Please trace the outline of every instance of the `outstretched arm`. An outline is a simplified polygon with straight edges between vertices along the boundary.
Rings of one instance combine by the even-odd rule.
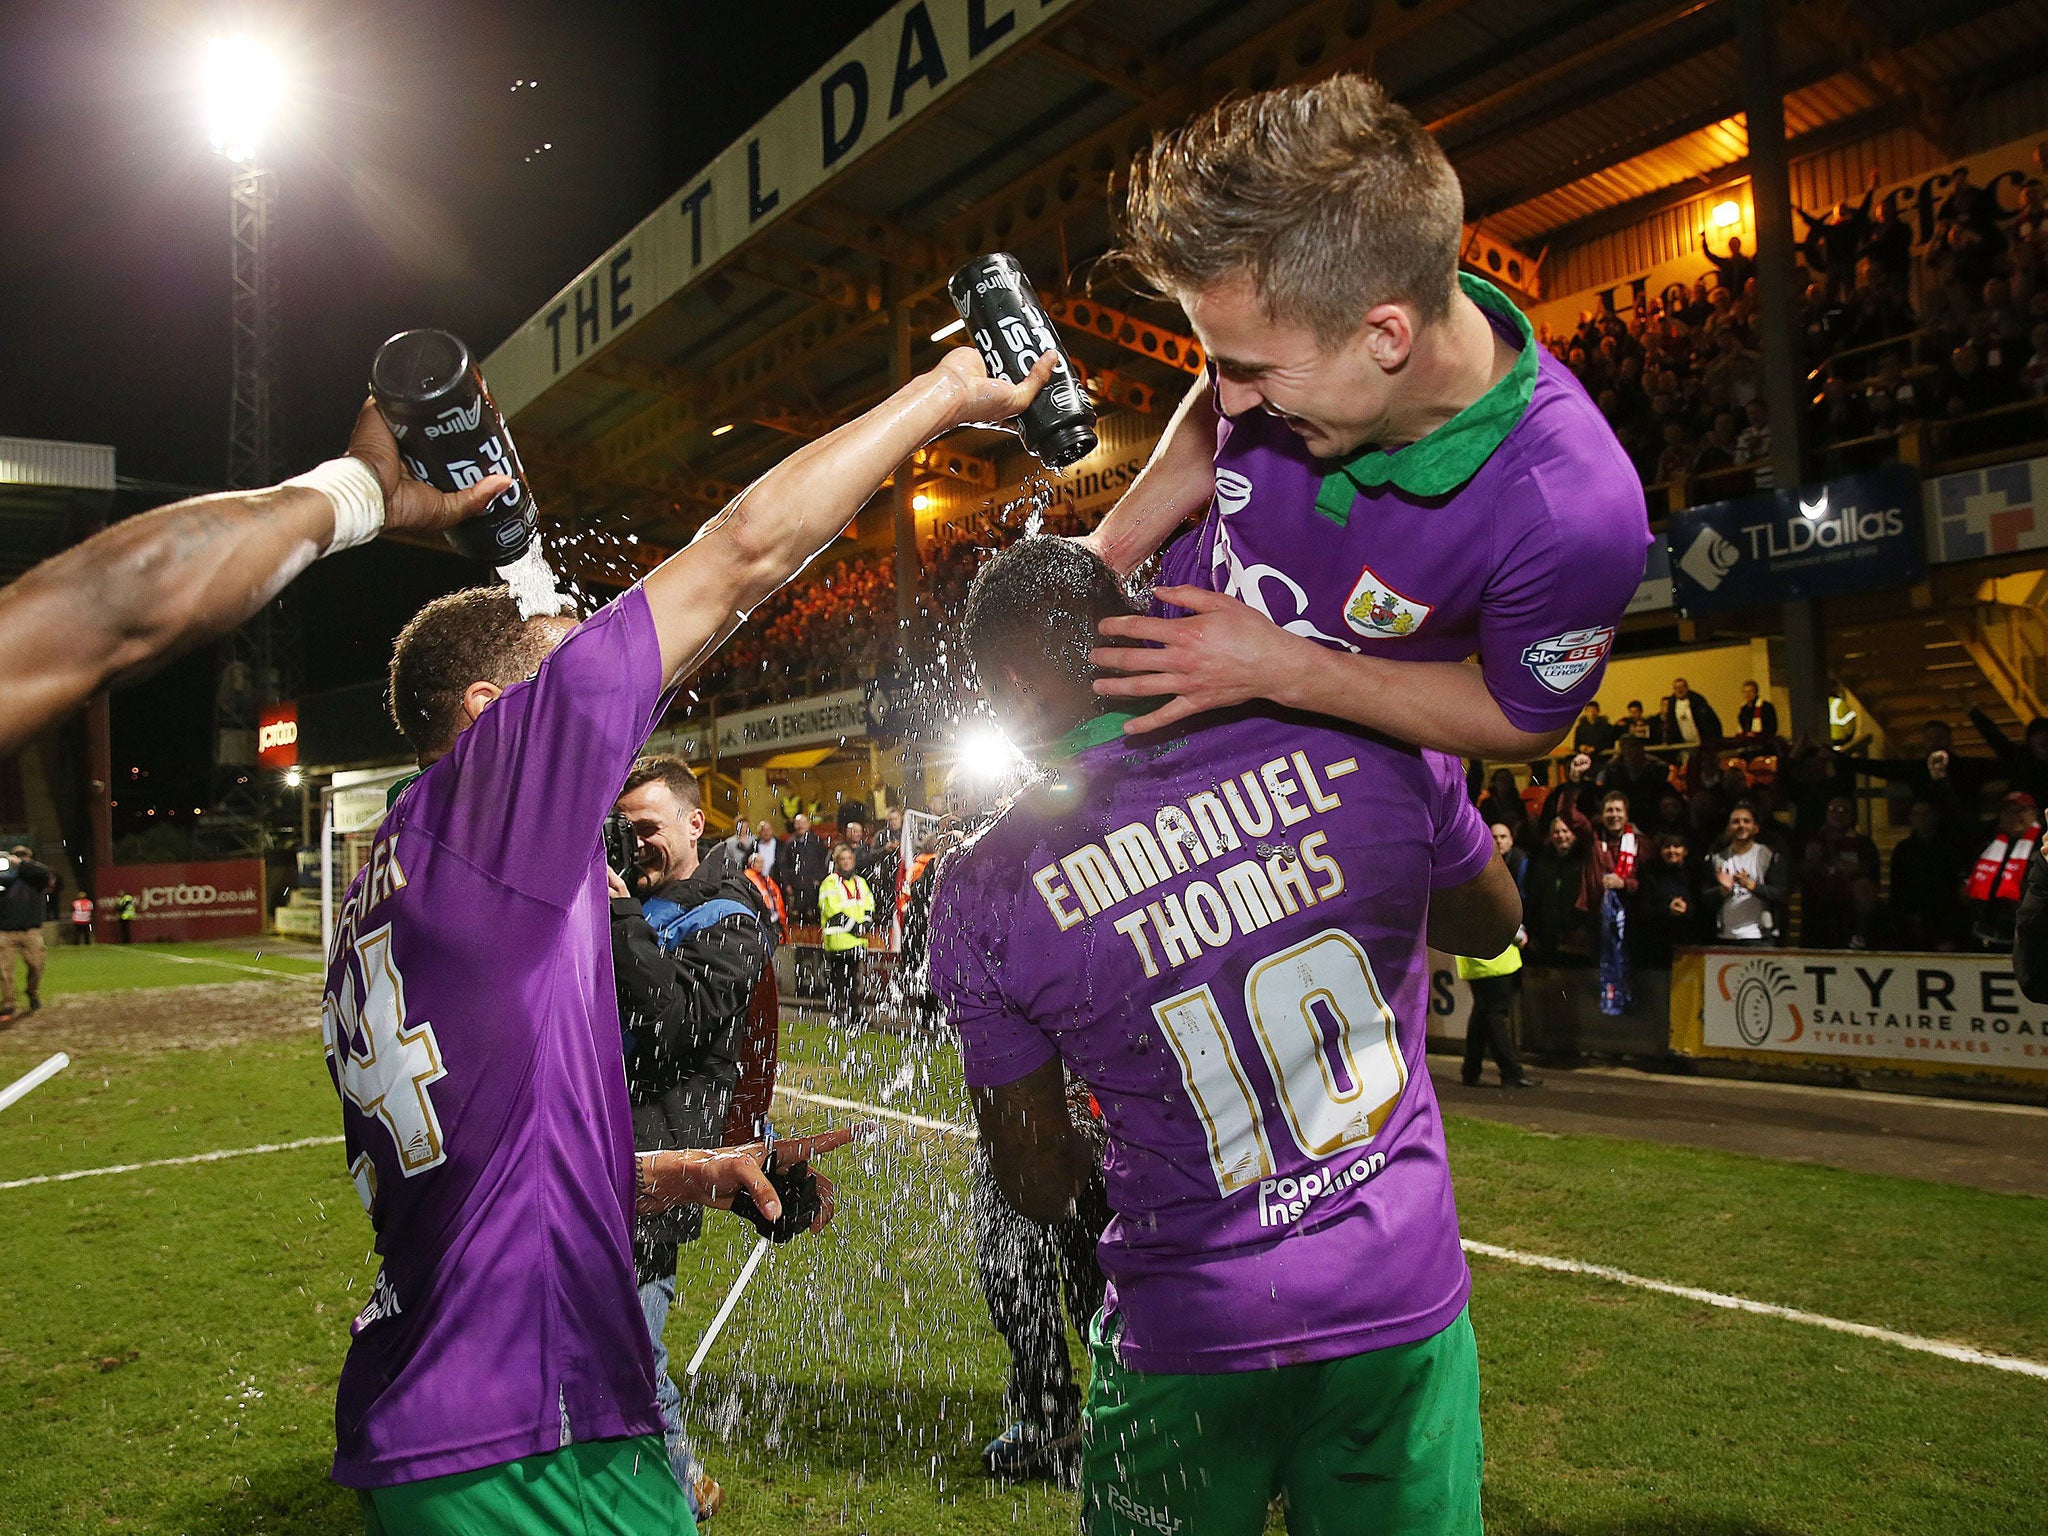
[[[837,536],[903,460],[930,440],[961,425],[1007,421],[1021,412],[1050,376],[1056,355],[1048,352],[1023,385],[991,379],[973,348],[956,348],[931,371],[910,382],[865,414],[794,453],[743,492],[678,553],[646,578],[645,593],[660,644],[664,681],[670,684],[698,667],[755,606],[786,582]]]
[[[331,548],[337,532],[336,504],[326,490],[290,485],[194,498],[125,520],[37,566],[0,594],[0,757],[76,709],[102,688],[132,680],[177,655],[226,632],[261,609],[303,568]],[[443,529],[480,511],[509,484],[503,476],[490,477],[456,495],[444,495],[404,474],[391,436],[372,406],[364,405],[347,450],[373,472],[385,530]]]
[[[1092,532],[1080,539],[1120,576],[1126,576],[1161,547],[1183,521],[1205,507],[1213,496],[1217,420],[1207,375],[1198,378],[1183,399],[1145,468]]]

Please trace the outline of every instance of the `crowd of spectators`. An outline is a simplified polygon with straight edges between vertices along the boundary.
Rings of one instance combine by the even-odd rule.
[[[2040,807],[2048,797],[2048,718],[2031,721],[2017,743],[1981,712],[1969,717],[1988,752],[1958,754],[1947,722],[1928,721],[1911,757],[1872,758],[1861,741],[1838,746],[1782,737],[1772,706],[1751,683],[1727,722],[1681,677],[1654,713],[1635,700],[1611,721],[1597,703],[1587,706],[1568,758],[1497,770],[1477,790],[1480,813],[1519,848],[1530,958],[1545,964],[1592,964],[1620,934],[1632,965],[1662,968],[1682,944],[1798,945],[1810,948],[2009,951],[2022,874],[2040,834]],[[1907,833],[1885,861],[1859,819],[1861,781],[1879,782],[1906,805]],[[1609,892],[1617,893],[1625,921],[1602,923]]]
[[[697,684],[698,694],[734,709],[862,684],[886,670],[896,647],[896,593],[892,555],[852,555],[833,560],[829,555],[764,603],[728,642]],[[1027,524],[1018,519],[973,526],[949,522],[920,540],[921,588],[916,619],[919,654],[932,654],[925,637],[943,635],[964,607],[969,584],[982,561],[1025,534]],[[1030,526],[1055,535],[1083,532],[1083,520],[1069,511],[1052,511]]]
[[[2043,420],[2032,412],[1996,414],[1998,408],[2048,396],[2048,201],[2040,181],[2029,181],[2011,212],[1960,168],[1933,204],[1930,236],[1916,252],[1914,215],[1895,194],[1877,199],[1875,172],[1863,197],[1815,214],[1800,210],[1803,360],[1809,372],[1808,430],[1815,447],[1887,437],[1915,421],[1941,422],[1938,452],[1951,457],[2013,445],[2042,437]],[[1571,333],[1541,337],[1592,394],[1648,486],[1707,476],[1710,494],[1731,494],[1769,485],[1770,428],[1764,403],[1754,257],[1732,236],[1722,254],[1704,229],[1701,246],[1713,270],[1640,301],[1629,313],[1586,310]],[[2048,146],[2036,151],[2037,167],[2048,175]]]
[[[2048,195],[2041,180],[2027,182],[2010,212],[1961,168],[1939,189],[1926,242],[1916,244],[1919,214],[1896,193],[1878,199],[1874,175],[1863,196],[1815,214],[1796,209],[1801,227],[1803,361],[1809,370],[1808,428],[1813,446],[1868,443],[1867,456],[1843,449],[1831,473],[1891,456],[1884,440],[1915,420],[1941,424],[1937,452],[1951,457],[2037,440],[2048,427],[2037,413],[2000,413],[1998,408],[2048,395]],[[1539,338],[1585,384],[1649,487],[1686,479],[1692,501],[1769,485],[1771,432],[1765,405],[1755,260],[1738,235],[1725,242],[1702,230],[1708,273],[1640,300],[1628,313],[1589,309],[1567,335],[1540,328]],[[826,560],[764,604],[699,685],[701,693],[736,707],[858,684],[885,670],[895,644],[895,588],[890,555],[858,555]],[[1015,520],[967,528],[953,523],[920,541],[923,586],[917,623],[936,637],[960,608],[980,557],[1019,536],[1023,525]],[[1048,532],[1078,532],[1078,519],[1057,512],[1046,519]],[[2048,144],[2036,151],[2037,168],[2048,177]]]

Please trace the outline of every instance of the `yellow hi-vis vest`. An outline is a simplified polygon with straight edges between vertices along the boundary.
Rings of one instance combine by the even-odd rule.
[[[1502,954],[1490,960],[1459,956],[1455,957],[1457,973],[1463,979],[1488,978],[1513,974],[1524,968],[1520,947],[1512,942]]]
[[[827,953],[862,947],[867,943],[863,931],[872,918],[874,910],[874,898],[868,883],[859,875],[841,876],[837,871],[827,874],[819,892],[819,908],[823,931],[822,944]]]

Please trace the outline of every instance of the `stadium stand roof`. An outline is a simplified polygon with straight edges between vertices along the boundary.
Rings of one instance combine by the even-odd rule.
[[[942,283],[960,262],[988,248],[1014,250],[1046,295],[1106,407],[1163,415],[1201,365],[1177,311],[1116,288],[1088,289],[1089,269],[1108,244],[1107,190],[1136,150],[1224,93],[1358,69],[1374,73],[1438,134],[1466,186],[1469,266],[1527,300],[1542,298],[1544,254],[1740,171],[1745,153],[1733,0],[1224,0],[1197,8],[1167,0],[904,0],[524,324],[486,363],[548,512],[569,527],[632,532],[647,565],[791,447],[881,398],[898,370],[933,358],[929,334],[953,320]],[[1942,146],[1957,104],[2048,69],[2048,3],[1805,0],[1780,7],[1780,42],[1794,152],[1906,124]],[[964,432],[926,470],[993,485],[994,437]]]
[[[0,436],[0,584],[14,580],[36,564],[81,539],[106,517],[116,492],[115,451],[113,446]]]

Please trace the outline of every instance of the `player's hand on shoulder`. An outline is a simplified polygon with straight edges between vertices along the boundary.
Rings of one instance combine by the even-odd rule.
[[[1190,611],[1187,617],[1171,619],[1137,615],[1104,619],[1099,627],[1105,638],[1146,642],[1138,646],[1103,646],[1091,651],[1091,661],[1104,675],[1094,683],[1095,692],[1107,700],[1170,697],[1170,702],[1126,724],[1128,735],[1157,730],[1203,712],[1234,706],[1256,698],[1279,698],[1275,687],[1285,677],[1299,646],[1313,644],[1287,633],[1263,613],[1232,597],[1194,585],[1156,588],[1155,597]]]

